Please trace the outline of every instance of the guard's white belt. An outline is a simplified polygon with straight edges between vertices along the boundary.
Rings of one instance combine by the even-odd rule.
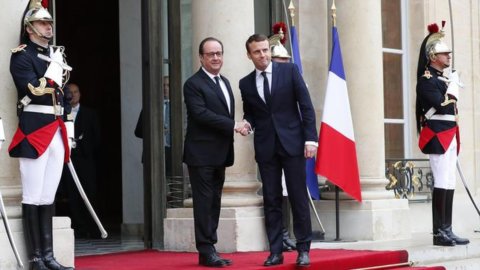
[[[429,120],[435,120],[452,121],[456,121],[456,117],[455,115],[439,114],[435,114],[437,115],[432,115],[430,119],[429,117]]]
[[[55,115],[55,111],[54,106],[42,105],[30,104],[26,106],[24,106],[23,111],[26,112],[33,112],[37,113],[50,114]],[[63,107],[61,107],[61,112],[59,113],[63,114]]]

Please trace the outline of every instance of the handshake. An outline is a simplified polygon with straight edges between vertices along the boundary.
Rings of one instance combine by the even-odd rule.
[[[234,129],[236,133],[239,133],[244,136],[248,135],[252,133],[253,133],[252,127],[251,126],[249,122],[244,119],[244,120],[239,122],[235,122],[235,124]]]

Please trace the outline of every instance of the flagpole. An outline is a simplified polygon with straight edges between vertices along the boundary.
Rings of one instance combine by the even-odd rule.
[[[339,209],[340,205],[339,204],[339,188],[336,184],[335,186],[335,205],[336,225],[336,236],[334,240],[335,241],[341,241],[340,234],[340,228]],[[333,27],[336,27],[336,11],[335,0],[333,0],[331,8],[332,15],[332,23]]]
[[[295,55],[293,52],[293,48],[292,44],[293,36],[292,29],[294,26],[295,7],[292,0],[290,0],[289,6],[288,7],[289,13],[291,20],[291,25],[289,25],[289,21],[287,17],[287,26],[290,31],[290,39],[289,37],[291,51],[292,59],[292,63],[296,63],[294,62],[300,63],[299,59],[295,59]],[[315,215],[315,217],[321,229],[320,240],[324,240],[325,230],[325,229],[321,221],[312,199],[311,193],[310,192],[308,186],[307,187],[307,193],[310,205]],[[284,8],[286,8],[286,6],[284,0],[282,0],[282,1]],[[286,9],[285,9],[285,14],[286,12],[287,14]],[[317,189],[318,187],[318,182],[317,184]]]
[[[290,46],[290,54],[292,57],[292,63],[295,63],[295,58],[293,54],[292,35],[291,26],[294,26],[295,24],[294,20],[293,22],[293,18],[295,15],[295,7],[292,2],[292,0],[290,0],[290,4],[288,5],[288,9],[290,12],[290,16],[292,23],[289,22],[288,19],[287,5],[285,5],[285,0],[282,0],[283,7],[284,13],[285,11],[285,16],[287,16],[286,20],[287,24],[288,31],[290,31],[290,38],[287,38],[288,42],[288,43]]]
[[[336,26],[336,11],[335,0],[333,0],[331,8],[332,14],[332,24],[335,28]]]

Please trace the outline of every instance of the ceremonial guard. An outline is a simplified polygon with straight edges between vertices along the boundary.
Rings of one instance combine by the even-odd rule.
[[[19,126],[8,149],[10,156],[19,159],[23,195],[22,200],[22,207],[25,239],[30,263],[30,269],[75,269],[60,265],[54,258],[52,232],[52,219],[54,212],[53,203],[62,172],[64,162],[69,161],[69,143],[73,137],[73,125],[68,116],[71,110],[69,102],[70,96],[67,89],[63,89],[70,70],[64,59],[64,48],[50,45],[53,37],[53,20],[48,10],[41,6],[41,0],[31,0],[23,19],[23,24],[21,38],[22,45],[12,50],[10,69],[18,94],[17,112],[19,119]]]
[[[433,244],[440,246],[450,246],[468,244],[469,240],[455,235],[452,231],[452,209],[456,178],[456,169],[457,157],[460,147],[459,127],[457,121],[459,90],[462,86],[456,71],[452,70],[448,76],[444,75],[444,70],[450,67],[451,51],[443,41],[444,34],[443,30],[444,22],[441,31],[436,23],[428,26],[429,34],[424,40],[421,46],[417,71],[416,102],[416,110],[417,130],[420,134],[419,139],[419,146],[422,152],[429,155],[430,163],[434,178],[434,188],[432,198]]]

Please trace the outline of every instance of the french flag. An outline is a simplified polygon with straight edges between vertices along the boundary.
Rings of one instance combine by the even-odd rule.
[[[324,107],[319,137],[319,143],[315,168],[316,173],[325,177],[356,200],[361,202],[362,200],[354,134],[348,94],[345,74],[343,64],[337,28],[333,26],[332,33],[333,43],[332,54],[327,84]]]

